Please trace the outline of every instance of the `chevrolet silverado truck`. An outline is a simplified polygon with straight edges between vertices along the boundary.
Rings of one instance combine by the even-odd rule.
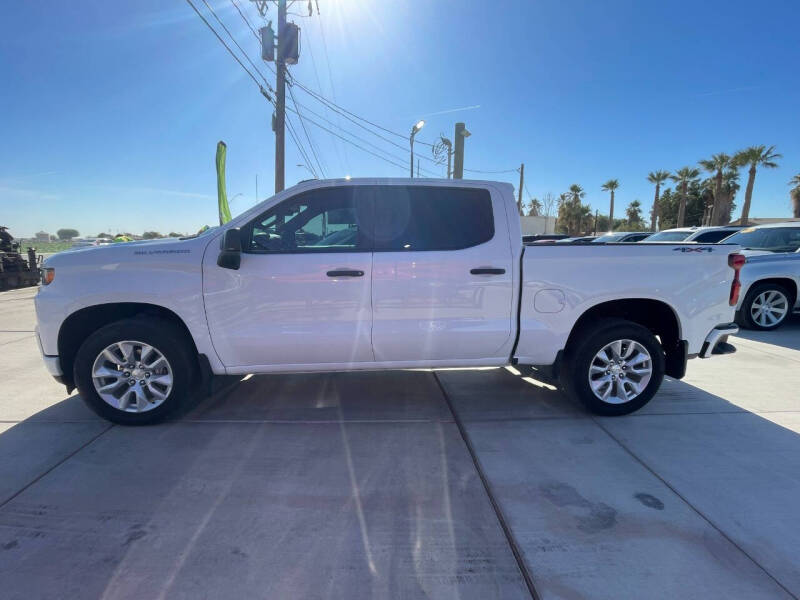
[[[655,395],[665,375],[682,378],[688,359],[732,351],[726,337],[738,330],[732,322],[739,291],[738,272],[743,260],[734,245],[658,244],[523,245],[513,186],[496,182],[405,179],[307,181],[273,196],[225,224],[195,237],[116,244],[54,255],[44,264],[42,284],[36,297],[37,335],[48,371],[71,390],[76,386],[85,402],[102,417],[121,424],[150,424],[173,412],[202,389],[198,384],[216,375],[517,365],[541,369],[596,414],[619,415],[639,409]]]
[[[788,321],[792,313],[800,313],[800,221],[764,225],[744,229],[725,239],[725,243],[739,244],[747,261],[741,270],[741,294],[736,309],[736,321],[745,328],[759,330],[770,330],[778,328]]]

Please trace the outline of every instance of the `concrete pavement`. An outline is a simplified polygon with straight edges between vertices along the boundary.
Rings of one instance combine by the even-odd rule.
[[[793,510],[800,490],[800,353],[790,329],[736,340],[738,354],[691,363],[686,381],[667,381],[656,399],[634,416],[612,419],[595,419],[530,373],[504,369],[301,375],[252,377],[202,402],[180,420],[149,428],[121,428],[98,419],[45,373],[33,338],[32,289],[0,293],[0,575],[4,597],[321,598],[527,598],[526,575],[540,598],[788,598],[800,596],[796,551],[800,544],[800,521]]]

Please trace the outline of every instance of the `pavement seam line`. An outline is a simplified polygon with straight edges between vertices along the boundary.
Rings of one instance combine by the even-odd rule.
[[[762,348],[761,346],[770,346],[777,345],[781,347],[780,344],[768,344],[764,342],[760,342],[755,340],[750,340],[746,338],[738,338],[737,342],[741,343],[743,341],[745,342],[743,346],[756,352],[767,355],[772,357],[776,357],[794,361],[796,362],[800,362],[800,358],[793,356],[785,356],[779,353]],[[789,348],[785,348],[791,352],[797,352],[796,350]],[[746,343],[748,342],[754,342],[752,343]]]
[[[798,597],[785,586],[771,573],[727,534],[715,523],[695,506],[689,500],[637,455],[624,443],[614,435],[595,418],[591,418],[595,423],[606,435],[620,446],[624,451],[668,488],[690,508],[694,512],[704,520],[726,540],[737,549],[759,569],[773,581],[792,598],[798,600]]]
[[[535,588],[532,577],[525,564],[520,547],[507,523],[501,508],[495,496],[490,483],[484,472],[468,434],[450,399],[448,393],[434,370],[432,374],[447,405],[453,416],[454,421],[473,463],[497,519],[528,590],[533,600],[541,600],[540,596]]]
[[[62,459],[29,482],[11,496],[0,505],[0,511],[13,500],[67,461],[84,449],[90,445],[115,426],[110,423],[107,427]]]

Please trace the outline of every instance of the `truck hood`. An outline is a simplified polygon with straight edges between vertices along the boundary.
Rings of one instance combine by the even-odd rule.
[[[758,250],[743,249],[739,253],[748,257],[755,256],[774,255],[775,253],[769,251],[763,250]]]
[[[44,265],[51,267],[67,266],[85,264],[94,264],[114,262],[136,256],[152,255],[152,256],[190,253],[193,249],[206,244],[209,239],[202,236],[188,239],[172,238],[115,243],[98,246],[92,246],[65,251],[53,255],[45,260]]]

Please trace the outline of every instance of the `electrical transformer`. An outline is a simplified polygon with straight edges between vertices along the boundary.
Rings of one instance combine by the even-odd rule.
[[[270,62],[274,62],[274,43],[275,35],[270,22],[268,25],[259,29],[261,36],[261,44],[262,48],[261,53],[262,60]]]
[[[300,28],[294,23],[286,23],[284,31],[284,38],[283,51],[282,53],[285,63],[290,65],[297,64],[299,58],[300,46]]]

